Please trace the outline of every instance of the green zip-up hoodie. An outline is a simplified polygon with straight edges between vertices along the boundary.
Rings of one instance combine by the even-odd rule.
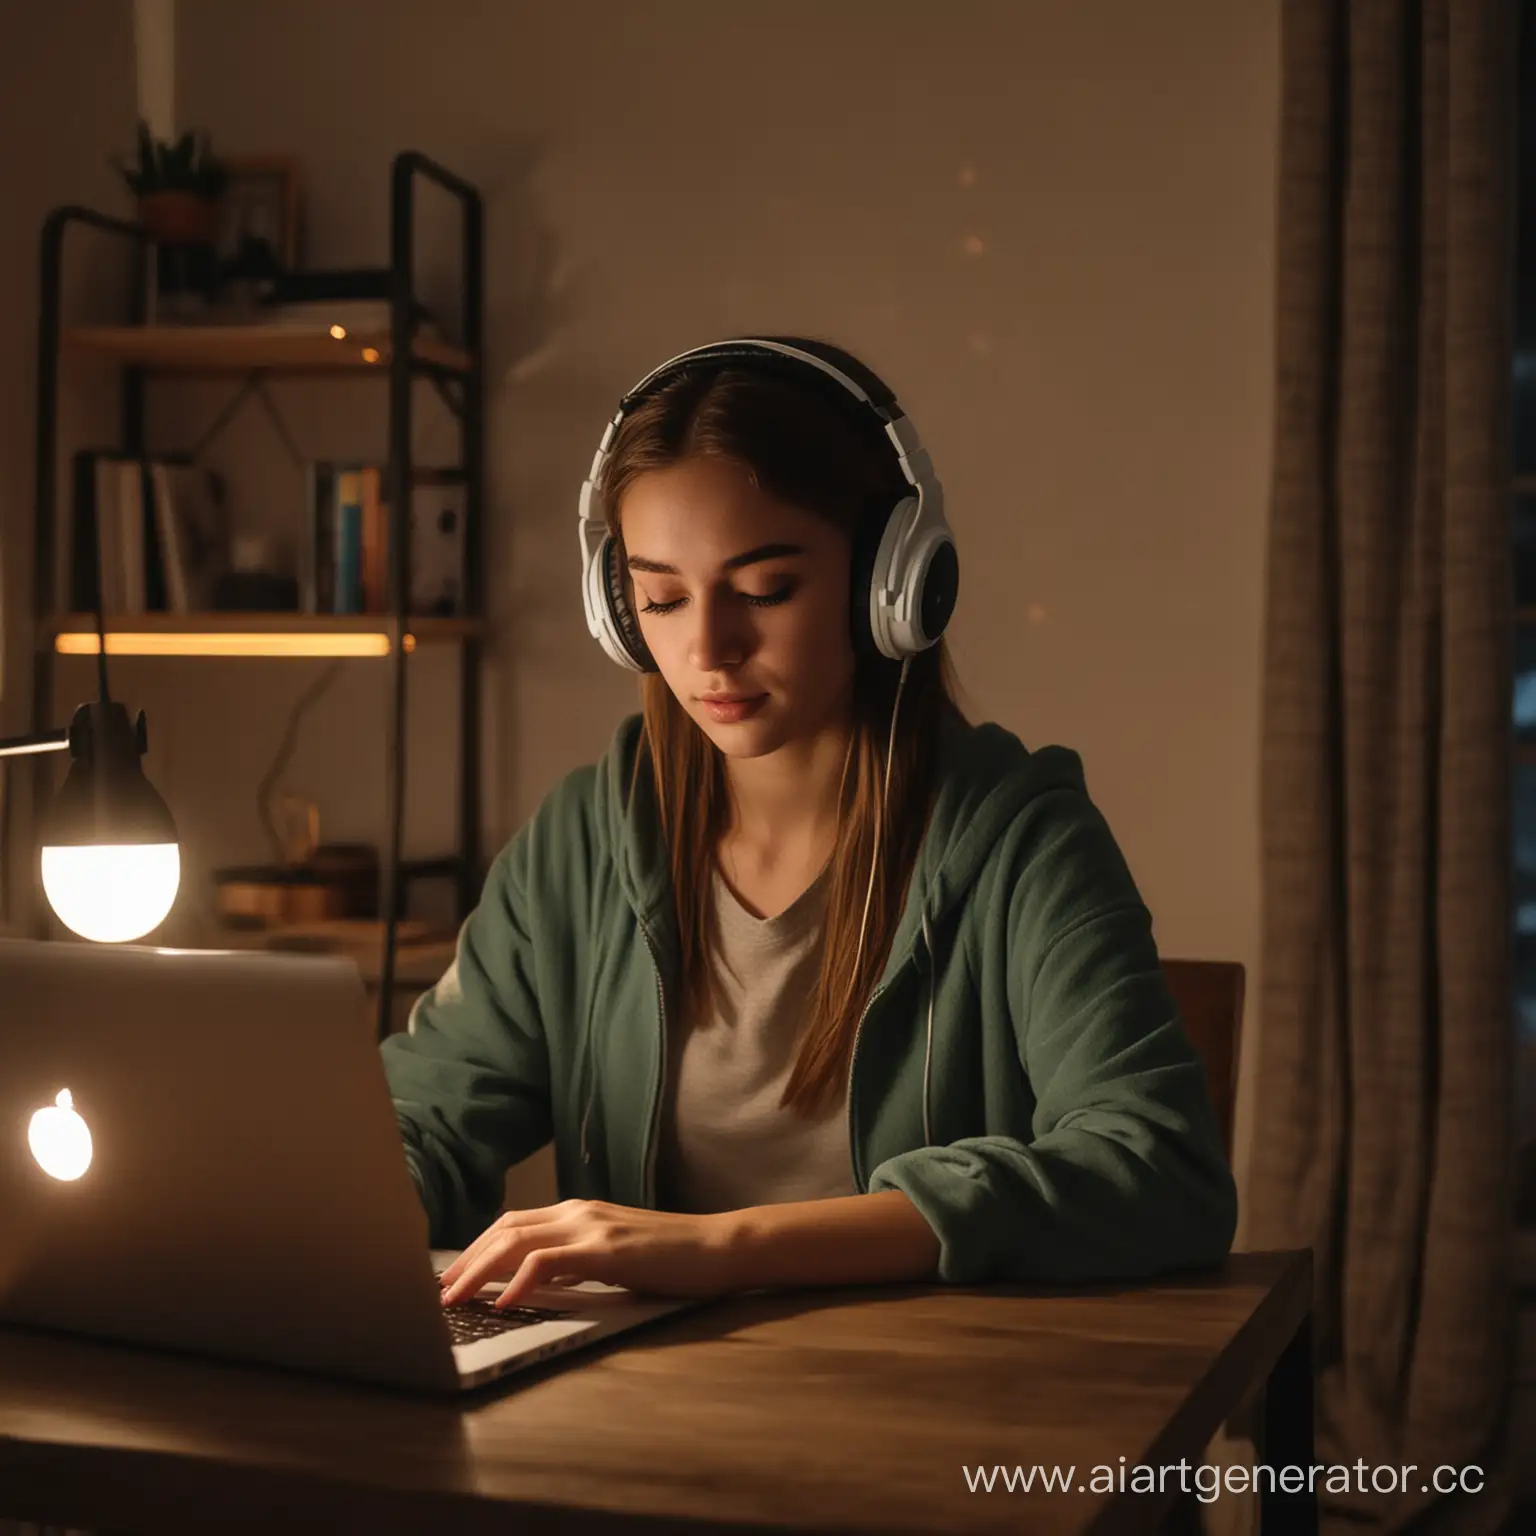
[[[1221,1260],[1235,1235],[1236,1195],[1204,1074],[1163,979],[1147,910],[1108,826],[1088,795],[1078,754],[1054,745],[1030,752],[1005,728],[945,721],[934,805],[884,971],[859,1023],[850,1075],[848,1118],[852,1177],[859,1192],[901,1189],[929,1221],[942,1248],[936,1277],[951,1284],[996,1279],[1063,1281],[1135,1276]],[[648,753],[631,803],[631,769],[643,736],[638,713],[622,721],[603,760],[568,773],[496,858],[445,977],[414,1006],[408,1029],[381,1044],[385,1071],[434,1246],[464,1247],[499,1214],[505,1169],[553,1139],[559,1195],[653,1208],[665,1028],[676,1027],[679,957],[669,866],[655,813]]]

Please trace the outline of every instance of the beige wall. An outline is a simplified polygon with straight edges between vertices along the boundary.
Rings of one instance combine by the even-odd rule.
[[[1256,960],[1258,684],[1270,402],[1278,4],[1218,0],[994,0],[990,3],[577,3],[226,0],[177,8],[177,123],[206,127],[225,149],[294,151],[303,160],[310,264],[376,264],[386,256],[388,159],[401,146],[421,148],[480,183],[487,195],[489,312],[489,602],[496,631],[485,699],[487,848],[509,836],[562,771],[601,752],[636,688],[586,637],[576,583],[575,493],[616,396],[654,363],[695,341],[762,327],[827,335],[863,355],[892,382],[933,450],[962,552],[962,594],[950,638],[973,708],[1036,743],[1074,746],[1152,907],[1163,952]],[[14,593],[30,484],[31,254],[43,205],[70,196],[115,196],[103,157],[128,139],[133,75],[128,3],[79,0],[26,14],[30,53],[2,107],[13,129],[68,100],[37,141],[20,226],[5,233],[0,438],[8,592]],[[291,704],[317,665],[140,661],[119,666],[116,690],[151,713],[151,770],[177,810],[188,850],[187,931],[212,866],[266,855],[253,794]],[[382,668],[354,663],[307,726],[289,777],[321,798],[328,836],[376,836],[382,820]],[[452,757],[445,657],[415,670],[408,850],[433,850],[452,832]],[[293,526],[301,482],[259,412],[248,410],[215,445],[242,523]],[[304,384],[276,392],[304,454],[383,453],[383,387]],[[191,440],[225,398],[218,386],[155,392],[151,438],[166,447]],[[429,287],[438,287],[449,248],[440,219],[422,221]],[[453,431],[423,390],[422,447],[448,457]],[[58,717],[91,686],[85,664],[61,668]]]
[[[585,636],[576,582],[575,493],[617,394],[662,358],[701,340],[756,327],[826,334],[863,355],[891,381],[932,447],[963,556],[962,596],[950,635],[974,708],[1036,743],[1073,745],[1151,904],[1164,952],[1256,961],[1258,684],[1270,402],[1279,7],[1272,1],[995,0],[991,3],[491,3],[405,4],[227,0],[180,8],[177,111],[232,149],[294,149],[305,163],[309,261],[337,265],[383,259],[389,155],[417,146],[478,181],[488,197],[490,598],[498,635],[488,688],[487,821],[492,847],[511,832],[563,770],[602,751],[635,686]],[[325,432],[366,433],[355,397],[344,416],[334,393],[294,402],[308,451],[327,452]],[[206,825],[250,838],[254,820],[224,782]],[[429,815],[433,750],[423,741],[412,824]],[[371,719],[366,677],[354,674],[347,733]],[[318,728],[305,735],[315,783],[326,751]],[[274,445],[259,417],[242,425],[252,444]],[[190,761],[176,760],[175,791],[191,795]],[[354,798],[359,819],[377,815],[371,791]]]
[[[130,204],[108,158],[131,143],[134,115],[131,10],[123,0],[53,0],[46,6],[6,6],[0,25],[0,133],[11,148],[4,175],[5,215],[0,220],[0,736],[26,731],[32,653],[24,622],[31,600],[39,231],[50,208],[81,202],[121,216]],[[63,286],[72,312],[89,318],[122,296],[113,239],[79,229],[69,236]],[[60,430],[71,446],[111,440],[117,427],[115,382],[99,368],[75,372],[60,402]]]

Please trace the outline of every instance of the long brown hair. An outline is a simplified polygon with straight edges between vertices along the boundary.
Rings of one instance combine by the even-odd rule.
[[[943,640],[912,658],[901,696],[885,816],[878,809],[901,664],[876,653],[855,656],[852,734],[841,785],[839,831],[832,857],[819,980],[781,1102],[810,1117],[843,1089],[858,1020],[887,959],[931,806],[940,723],[946,713],[964,721],[950,659]],[[629,412],[616,435],[600,487],[606,516],[623,551],[621,512],[625,491],[640,474],[698,457],[722,456],[743,464],[756,486],[776,499],[827,518],[850,535],[872,505],[891,506],[907,486],[890,449],[823,400],[777,377],[718,362],[685,372]],[[660,824],[667,840],[682,956],[683,1007],[699,1020],[707,1018],[716,983],[709,937],[713,922],[713,865],[729,811],[722,755],[684,709],[659,673],[641,678],[645,740],[652,765]],[[877,835],[881,877],[875,881],[862,948],[858,943]],[[625,567],[625,584],[633,605],[633,586]]]

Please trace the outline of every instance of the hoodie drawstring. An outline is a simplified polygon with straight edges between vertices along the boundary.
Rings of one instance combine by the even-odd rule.
[[[580,1160],[583,1165],[590,1163],[590,1152],[587,1145],[587,1127],[595,1098],[596,1086],[596,1075],[591,1066],[591,1039],[592,1023],[590,1010],[583,1035],[583,1047],[581,1064],[588,1081],[588,1090],[586,1102],[580,1125]]]
[[[930,932],[926,908],[922,915],[922,929],[929,956],[928,1012],[923,1083],[923,1128],[925,1145],[933,1145],[930,1123],[929,1108],[930,1081],[933,1033],[934,1000],[936,980],[936,959]]]

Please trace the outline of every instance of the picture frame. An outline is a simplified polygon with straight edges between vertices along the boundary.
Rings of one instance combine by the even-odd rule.
[[[222,154],[228,181],[221,199],[216,254],[223,268],[240,261],[243,247],[249,256],[248,241],[266,246],[283,270],[295,270],[299,260],[300,224],[300,179],[297,158],[286,154]]]

